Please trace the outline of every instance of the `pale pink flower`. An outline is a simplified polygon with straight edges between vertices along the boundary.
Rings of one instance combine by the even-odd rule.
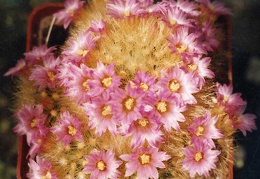
[[[29,78],[29,80],[33,80],[34,82],[33,86],[39,86],[38,91],[42,91],[43,89],[47,87],[50,88],[55,88],[57,84],[56,85],[57,81],[56,75],[58,71],[57,72],[57,68],[60,63],[61,62],[54,58],[54,56],[49,56],[43,60],[43,64],[41,65],[35,65],[35,67],[31,70],[31,74]]]
[[[211,0],[194,0],[197,2],[203,5],[204,8],[212,14],[217,15],[230,15],[232,14],[230,9],[226,8],[223,3],[216,1],[212,1],[211,3]]]
[[[180,129],[178,122],[184,122],[185,120],[185,118],[183,114],[181,113],[183,112],[187,109],[186,108],[184,104],[179,102],[178,98],[177,98],[167,91],[160,91],[157,97],[156,101],[153,106],[153,110],[150,110],[151,113],[153,113],[153,115],[151,115],[155,120],[159,121],[168,132],[170,132],[171,128],[175,128],[173,129],[178,130]]]
[[[92,99],[92,103],[87,103],[83,104],[83,108],[85,112],[88,117],[89,121],[88,123],[91,129],[95,128],[95,135],[100,136],[108,130],[110,132],[115,135],[117,134],[117,126],[121,125],[120,124],[120,121],[115,116],[115,112],[114,108],[115,104],[110,100],[110,96],[106,95],[100,95],[102,96]]]
[[[215,164],[218,160],[218,156],[221,152],[217,150],[213,150],[207,145],[202,144],[204,143],[197,142],[192,146],[188,146],[184,148],[182,150],[185,156],[184,160],[182,162],[182,169],[188,171],[190,175],[190,177],[195,177],[196,173],[200,176],[210,177],[209,172],[209,171],[216,168],[216,166]]]
[[[43,158],[36,156],[36,162],[31,158],[30,157],[28,165],[30,169],[26,176],[30,179],[58,179],[57,175],[52,169],[52,163]]]
[[[69,145],[72,140],[77,140],[75,141],[81,142],[83,141],[83,137],[81,131],[82,122],[79,121],[77,117],[70,114],[69,111],[65,111],[60,114],[60,117],[55,125],[50,129],[53,134],[57,135],[57,141],[62,141],[65,146]]]
[[[150,76],[148,72],[144,72],[140,70],[138,70],[134,79],[132,82],[136,85],[136,87],[141,89],[144,93],[150,93],[150,92],[154,93],[156,90],[156,77],[154,76]]]
[[[192,73],[186,73],[177,66],[178,67],[167,69],[169,70],[163,70],[161,73],[161,80],[160,78],[157,84],[159,89],[160,90],[166,90],[168,91],[175,96],[179,97],[179,101],[181,101],[185,104],[194,104],[197,102],[195,98],[192,94],[196,93],[199,91],[196,86]]]
[[[201,13],[198,11],[197,10],[198,6],[193,2],[191,2],[188,0],[179,0],[177,1],[173,0],[169,0],[169,2],[171,6],[179,8],[181,10],[191,16],[197,16]]]
[[[105,30],[106,22],[102,19],[98,21],[90,21],[91,25],[90,30],[92,32],[101,34],[105,32]]]
[[[68,75],[66,79],[66,74],[67,73],[64,73],[63,78],[64,80],[65,78],[64,85],[66,87],[65,91],[65,95],[70,97],[72,99],[77,99],[77,100],[79,104],[82,103],[89,101],[90,97],[89,93],[88,95],[89,88],[90,90],[89,84],[88,84],[90,80],[92,80],[93,73],[93,69],[92,69],[88,67],[84,64],[81,64],[80,67],[79,67],[75,65],[71,64],[67,67],[68,69],[66,70],[65,68],[65,72],[68,72],[67,75]]]
[[[189,28],[187,27],[180,27],[176,32],[176,33],[170,35],[170,37],[166,39],[168,40],[170,44],[169,45],[170,50],[175,54],[188,55],[192,56],[194,55],[198,55],[207,54],[207,52],[198,42],[198,38],[200,35],[201,34],[197,32],[195,33],[189,33]]]
[[[204,23],[201,30],[202,30],[202,33],[200,37],[200,41],[204,42],[203,43],[203,47],[208,51],[213,51],[218,48],[219,44],[220,46],[220,42],[216,37],[217,29],[214,29],[209,21],[208,21]]]
[[[19,123],[15,126],[13,130],[19,135],[26,135],[27,140],[27,144],[30,146],[33,142],[37,142],[38,139],[42,139],[43,138],[47,135],[48,131],[48,129],[44,124],[47,117],[47,115],[43,113],[43,109],[40,105],[34,106],[31,104],[27,105],[23,105],[21,109],[20,108],[16,114],[16,117],[19,121]]]
[[[227,86],[226,84],[222,85],[218,83],[216,85],[217,89],[216,87],[217,100],[219,105],[224,107],[225,108],[225,112],[230,113],[232,113],[236,111],[237,109],[238,108],[247,104],[241,97],[241,93],[236,93],[232,94],[233,92],[233,87],[231,84]]]
[[[208,111],[205,115],[198,118],[195,118],[192,124],[192,125],[187,128],[190,133],[191,133],[191,137],[192,143],[196,143],[199,141],[200,141],[205,144],[210,146],[211,147],[215,147],[214,141],[211,139],[218,139],[223,137],[223,134],[222,134],[220,129],[217,129],[215,125],[218,119],[218,116],[212,117],[211,119],[211,115]]]
[[[103,150],[99,151],[95,149],[90,153],[92,154],[85,156],[86,161],[87,159],[87,163],[84,167],[83,172],[87,174],[90,174],[90,179],[109,179],[107,178],[115,179],[119,178],[121,174],[120,173],[117,168],[122,164],[122,161],[116,160],[115,155],[111,149],[107,151]]]
[[[32,65],[38,64],[42,64],[44,59],[54,55],[53,52],[53,51],[57,49],[56,48],[52,46],[53,47],[48,48],[46,44],[38,46],[34,46],[31,51],[24,53],[25,59],[27,61],[28,61],[29,66]]]
[[[21,60],[18,60],[16,65],[8,70],[4,75],[5,76],[16,75],[20,75],[25,71],[26,63],[24,59],[19,59]]]
[[[252,132],[252,130],[256,130],[257,128],[255,124],[255,119],[257,118],[254,114],[250,114],[248,113],[244,114],[246,107],[247,106],[243,106],[234,111],[234,114],[229,115],[229,116],[232,121],[234,128],[238,129],[242,132],[245,137],[246,135],[246,131]]]
[[[45,137],[42,137],[42,139],[40,138],[37,139],[37,141],[33,141],[30,145],[29,151],[27,155],[27,157],[34,158],[39,152],[40,154],[41,147],[45,139]]]
[[[140,112],[140,108],[143,103],[143,98],[142,100],[143,95],[138,88],[134,87],[132,87],[130,83],[128,83],[125,88],[125,90],[122,90],[120,89],[116,92],[111,95],[113,103],[117,104],[119,105],[115,106],[115,110],[118,115],[116,116],[117,120],[120,120],[122,125],[122,132],[123,132],[128,129],[129,125],[134,121],[141,118],[142,116]]]
[[[192,27],[192,25],[190,19],[188,19],[188,15],[179,8],[177,7],[166,6],[169,8],[163,8],[161,11],[163,15],[163,20],[167,23],[172,27],[173,26],[183,26]]]
[[[69,39],[67,45],[68,45],[62,53],[63,54],[66,56],[63,58],[69,58],[69,60],[77,62],[81,62],[81,60],[85,58],[88,54],[95,46],[95,42],[98,40],[99,36],[93,37],[92,32],[89,30],[88,30],[83,33],[79,33],[76,38],[75,40],[71,39]]]
[[[135,0],[110,0],[106,7],[108,10],[108,15],[109,15],[115,18],[121,18],[130,16],[139,15],[143,14],[145,11],[141,8],[141,4]]]
[[[113,64],[105,65],[100,61],[97,64],[96,70],[95,68],[93,71],[93,78],[88,84],[90,88],[88,92],[89,94],[90,95],[94,97],[100,95],[101,93],[105,93],[109,94],[112,92],[121,85],[121,77],[117,76],[114,69],[114,65]]]
[[[128,136],[131,135],[132,137],[131,146],[133,149],[137,147],[142,147],[143,145],[146,141],[153,147],[158,147],[158,143],[160,143],[164,142],[162,130],[161,132],[159,123],[151,118],[148,113],[145,113],[145,112],[141,110],[142,114],[142,118],[138,119],[135,121],[133,121],[128,130],[126,135]]]
[[[120,156],[121,159],[127,162],[126,165],[126,170],[125,177],[128,177],[137,172],[137,178],[147,179],[152,178],[158,179],[159,176],[157,168],[166,168],[163,162],[169,160],[171,157],[164,152],[160,152],[159,153],[158,148],[150,148],[142,149],[144,148],[139,148],[130,154],[125,154]]]
[[[183,59],[184,64],[183,65],[181,68],[182,69],[187,73],[192,73],[193,75],[193,80],[198,88],[201,89],[202,87],[205,83],[205,78],[209,78],[211,79],[215,77],[215,75],[213,71],[209,69],[210,61],[211,63],[211,59],[212,58],[208,57],[201,58],[201,56],[196,56],[192,57]]]
[[[65,8],[55,13],[54,15],[57,19],[58,24],[60,22],[62,22],[64,25],[65,30],[73,20],[74,18],[77,14],[84,4],[84,1],[76,0],[66,0],[64,4]]]

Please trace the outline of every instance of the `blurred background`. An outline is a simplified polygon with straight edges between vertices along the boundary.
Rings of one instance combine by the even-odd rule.
[[[250,133],[245,137],[240,133],[236,133],[235,140],[236,149],[235,154],[234,179],[260,179],[260,0],[222,0],[227,6],[232,9],[233,14],[231,18],[232,24],[232,39],[233,69],[233,78],[234,92],[241,92],[248,103],[247,112],[256,114],[257,118],[256,123],[259,129]],[[63,0],[0,0],[0,179],[11,179],[16,178],[17,139],[17,137],[12,130],[16,123],[10,108],[13,102],[13,98],[12,93],[14,85],[10,77],[4,78],[3,75],[10,67],[13,67],[18,59],[22,58],[25,51],[26,33],[27,19],[30,12],[37,6],[46,2],[63,2]]]

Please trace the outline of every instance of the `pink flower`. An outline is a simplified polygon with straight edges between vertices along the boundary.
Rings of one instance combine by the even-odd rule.
[[[122,130],[121,131],[123,132],[128,129],[129,125],[134,121],[141,118],[142,116],[140,112],[140,108],[143,103],[143,98],[142,100],[143,94],[137,88],[133,87],[132,88],[130,83],[128,83],[125,88],[125,91],[120,89],[115,93],[114,93],[110,96],[112,97],[111,102],[112,100],[114,104],[118,104],[115,106],[115,110],[117,114],[116,119],[117,117],[117,120],[121,121],[122,126]]]
[[[213,51],[218,48],[219,44],[220,46],[220,42],[216,37],[217,29],[214,29],[211,24],[210,21],[208,21],[204,23],[202,27],[202,33],[200,37],[200,41],[204,42],[203,43],[203,47],[208,51]]]
[[[33,141],[30,145],[29,151],[27,157],[30,156],[30,158],[34,158],[36,155],[37,154],[40,152],[42,145],[44,142],[46,138],[45,136],[39,136],[37,140],[38,141]]]
[[[48,129],[44,124],[47,117],[47,115],[43,113],[43,109],[42,109],[41,105],[34,106],[31,104],[29,105],[23,105],[21,109],[16,113],[16,117],[19,121],[19,123],[15,126],[13,130],[20,135],[26,135],[27,139],[27,144],[30,146],[33,142],[37,142],[38,139],[41,139],[47,135],[48,131]]]
[[[182,69],[187,73],[192,73],[193,75],[193,80],[195,83],[197,87],[199,87],[200,90],[202,87],[205,83],[205,78],[214,78],[215,76],[214,72],[208,68],[210,64],[211,60],[209,57],[200,58],[202,57],[200,56],[194,56],[196,57],[192,57],[183,59],[184,65],[180,68]]]
[[[152,178],[158,178],[158,172],[157,168],[166,168],[162,161],[168,161],[171,157],[164,152],[158,152],[158,148],[149,148],[145,149],[139,148],[132,153],[130,154],[125,154],[120,156],[121,159],[127,162],[126,165],[126,170],[125,177],[126,177],[130,176],[136,172],[137,172],[137,178],[147,179]]]
[[[101,93],[105,93],[109,94],[112,92],[121,85],[121,81],[120,83],[121,78],[115,74],[114,65],[112,64],[106,66],[100,61],[99,61],[96,68],[93,72],[93,80],[91,80],[88,84],[90,88],[88,92],[90,96],[97,96],[101,94]]]
[[[105,179],[109,178],[114,179],[119,178],[121,174],[120,173],[117,169],[122,163],[123,162],[115,159],[115,155],[112,151],[111,149],[107,151],[103,150],[99,151],[95,149],[95,150],[91,151],[93,152],[89,155],[85,156],[86,161],[87,159],[87,163],[84,167],[83,172],[87,174],[90,174],[90,179]]]
[[[190,16],[197,16],[201,13],[198,11],[197,12],[197,8],[198,8],[196,4],[193,2],[189,2],[189,0],[180,0],[176,1],[172,0],[169,0],[169,2],[171,6],[179,8],[181,10],[186,13]]]
[[[82,7],[84,3],[84,1],[76,0],[66,0],[64,4],[65,8],[66,9],[61,10],[54,14],[54,15],[57,19],[57,22],[63,22],[64,24],[64,28],[66,29],[77,14]]]
[[[218,117],[216,116],[212,118],[211,118],[210,114],[211,116],[210,112],[207,112],[204,116],[197,118],[195,118],[192,124],[192,125],[187,128],[190,133],[191,133],[191,137],[192,143],[196,143],[200,141],[210,146],[211,147],[215,147],[215,145],[212,139],[218,139],[223,137],[223,135],[220,130],[215,127],[215,125],[218,119]]]
[[[225,83],[223,86],[218,83],[216,85],[217,89],[216,90],[217,96],[217,100],[219,105],[225,107],[225,112],[230,113],[232,113],[236,111],[239,107],[246,105],[246,102],[241,98],[241,94],[240,93],[236,93],[232,94],[233,90],[233,86],[230,84],[228,87]]]
[[[58,71],[57,72],[57,68],[60,62],[52,57],[54,56],[49,56],[43,60],[43,65],[35,65],[35,67],[31,70],[31,74],[29,78],[29,80],[31,80],[35,81],[33,85],[35,86],[39,86],[38,91],[42,91],[43,89],[47,87],[50,88],[55,88],[56,86],[57,80],[56,75]]]
[[[178,99],[166,91],[160,91],[158,95],[155,103],[153,104],[153,108],[149,111],[146,112],[151,112],[153,118],[161,123],[168,132],[170,132],[171,128],[175,128],[173,129],[178,130],[180,129],[178,122],[183,122],[185,121],[185,117],[184,116],[181,112],[185,111],[185,105],[181,104],[183,103],[178,102]]]
[[[167,8],[164,8],[161,10],[163,15],[163,20],[169,24],[169,26],[183,26],[192,27],[191,21],[188,18],[187,14],[181,10],[181,9],[177,7],[167,6]],[[167,2],[166,0],[165,2]]]
[[[176,33],[170,35],[170,36],[167,40],[170,42],[169,47],[172,52],[172,53],[177,54],[193,56],[194,55],[198,55],[207,54],[207,52],[198,42],[198,37],[201,35],[197,32],[198,33],[189,33],[189,28],[187,27],[180,27]]]
[[[120,120],[119,119],[115,117],[115,112],[114,108],[115,104],[110,100],[110,96],[106,95],[100,95],[102,96],[92,99],[92,103],[87,103],[83,104],[83,108],[85,112],[89,119],[89,123],[88,123],[91,129],[96,128],[94,133],[98,136],[100,136],[108,130],[110,132],[115,135],[118,133],[117,128],[120,124]]]
[[[60,114],[60,118],[54,126],[50,129],[53,134],[57,135],[57,141],[62,141],[65,146],[69,145],[72,140],[74,139],[79,142],[81,142],[83,141],[83,137],[81,131],[82,122],[79,121],[77,117],[71,115],[68,111],[65,111]]]
[[[246,106],[242,106],[235,111],[233,112],[235,113],[230,115],[230,119],[232,120],[234,127],[234,128],[238,129],[242,132],[245,137],[246,135],[246,131],[252,132],[252,130],[256,130],[257,128],[255,124],[255,120],[257,117],[253,114],[244,114],[244,112],[246,108]]]
[[[141,111],[142,113],[142,118],[138,119],[135,121],[133,121],[128,130],[126,136],[131,135],[132,137],[131,146],[133,149],[137,147],[142,147],[146,140],[152,147],[158,147],[158,143],[162,143],[164,140],[162,136],[163,136],[163,134],[160,130],[160,126],[158,122],[153,120],[149,115],[143,111]]]
[[[4,76],[17,75],[21,75],[23,72],[25,68],[26,64],[25,60],[23,59],[19,59],[21,60],[18,60],[16,65],[15,66],[15,67],[10,68],[4,75]]]
[[[106,22],[102,19],[98,21],[90,21],[91,25],[90,30],[92,32],[101,34],[105,32],[105,30]]]
[[[140,15],[144,13],[145,12],[141,7],[140,3],[135,0],[110,0],[106,7],[108,10],[108,15],[109,15],[115,18],[121,18],[129,16]]]
[[[185,156],[184,160],[182,162],[182,169],[188,171],[190,175],[190,177],[195,177],[196,173],[200,176],[204,175],[205,177],[209,177],[209,172],[211,169],[215,169],[216,167],[215,163],[219,160],[218,159],[217,157],[221,152],[217,150],[213,150],[207,145],[202,144],[204,143],[196,142],[198,143],[194,143],[194,145],[183,148],[183,150],[182,150]]]
[[[79,62],[86,57],[89,52],[90,51],[95,47],[95,43],[99,37],[100,36],[97,36],[93,38],[92,33],[91,31],[87,30],[86,32],[78,34],[75,40],[69,39],[68,41],[67,48],[61,53],[67,56],[66,57],[73,61],[78,62]]]
[[[133,82],[137,87],[138,88],[139,88],[145,93],[152,93],[150,92],[154,93],[156,90],[156,77],[154,76],[149,76],[149,73],[148,72],[144,72],[140,70],[138,70],[134,79]]]
[[[203,7],[207,10],[212,14],[217,15],[230,15],[232,14],[230,9],[226,8],[223,3],[216,1],[212,1],[212,2],[209,0],[194,0],[197,2],[203,5]]]
[[[53,54],[54,56],[53,51],[57,48],[53,47],[48,48],[46,44],[43,45],[39,46],[34,46],[31,51],[24,53],[25,59],[25,60],[28,61],[29,66],[30,65],[40,64],[40,65],[42,64],[44,59],[47,58],[49,58],[49,56],[53,56]]]
[[[36,162],[31,158],[29,161],[28,165],[30,169],[26,176],[31,179],[41,179],[45,178],[52,179],[58,179],[58,178],[56,173],[52,171],[52,164],[48,161],[43,158],[41,158],[38,156],[36,156]]]
[[[178,97],[180,102],[181,101],[185,103],[183,104],[194,104],[197,102],[195,98],[192,94],[196,93],[199,91],[196,86],[196,84],[194,81],[193,74],[191,73],[186,73],[177,66],[177,67],[162,71],[161,74],[161,78],[157,83],[159,90],[166,90],[170,92],[173,95]]]
[[[92,81],[93,75],[93,69],[90,68],[83,64],[79,67],[75,65],[71,64],[65,68],[63,68],[64,72],[61,72],[59,77],[61,77],[63,78],[64,84],[62,84],[66,87],[65,94],[65,95],[70,97],[72,99],[77,99],[77,100],[79,104],[82,103],[89,101],[90,97],[89,93],[88,92],[90,89],[89,84],[88,84],[91,79]]]

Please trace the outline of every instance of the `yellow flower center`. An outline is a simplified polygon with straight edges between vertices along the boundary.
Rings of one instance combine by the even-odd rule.
[[[109,115],[111,111],[111,106],[104,106],[102,111],[102,115],[105,116]]]
[[[77,131],[76,128],[75,128],[72,126],[68,126],[68,133],[72,136],[74,136],[75,135]]]
[[[89,51],[90,50],[85,50],[79,49],[77,52],[78,55],[84,57]]]
[[[196,70],[198,66],[194,64],[191,64],[187,65],[188,70],[191,71],[195,71]]]
[[[30,124],[32,128],[36,127],[37,118],[34,118],[31,122]]]
[[[202,158],[203,160],[203,154],[200,152],[196,152],[194,157],[195,161],[199,162]]]
[[[172,93],[173,92],[177,92],[180,88],[180,83],[176,80],[172,80],[169,85],[169,87]]]
[[[104,171],[106,168],[106,163],[105,165],[104,161],[100,160],[101,161],[97,162],[96,166],[100,171]]]
[[[41,176],[41,179],[51,179],[52,177],[51,173],[48,171],[45,176]]]
[[[228,96],[224,96],[223,101],[224,103],[228,102],[229,98]]]
[[[74,9],[70,9],[68,10],[69,14],[73,15],[74,13]]]
[[[140,87],[145,91],[147,91],[149,88],[149,86],[145,83],[140,83]]]
[[[161,101],[157,103],[156,106],[157,110],[162,113],[163,113],[167,111],[167,106],[166,102],[162,101]]]
[[[140,159],[140,161],[142,165],[145,165],[150,163],[150,159],[151,159],[150,155],[144,154],[143,154],[139,157]]]
[[[125,102],[124,104],[127,110],[129,110],[133,109],[135,102],[136,101],[132,98],[128,98]]]
[[[86,92],[87,91],[90,89],[90,88],[88,84],[89,80],[88,78],[87,80],[85,80],[82,84],[82,85]]]
[[[215,9],[215,6],[213,5],[209,5],[209,9],[212,11],[216,10]]]
[[[139,119],[138,122],[138,124],[142,126],[142,127],[146,127],[149,122],[146,118],[142,118],[144,119]]]
[[[172,19],[169,21],[170,25],[175,25],[176,23],[177,22],[173,19]]]
[[[198,126],[196,130],[196,136],[198,136],[198,137],[202,135],[203,135],[204,129],[204,127],[200,126]]]
[[[48,73],[47,71],[47,75],[50,81],[53,82],[54,80],[55,75],[54,72],[49,71]]]
[[[180,53],[182,53],[186,51],[187,47],[187,45],[185,45],[177,44],[176,46],[175,44],[175,49]]]
[[[130,10],[125,10],[124,13],[125,16],[129,16],[130,14]]]
[[[112,82],[112,77],[106,77],[108,78],[104,78],[102,81],[103,86],[107,88],[109,88],[111,86]]]

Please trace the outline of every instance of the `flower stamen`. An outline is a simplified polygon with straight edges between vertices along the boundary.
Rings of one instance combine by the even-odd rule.
[[[124,104],[127,110],[131,110],[134,106],[135,100],[132,98],[128,98],[125,102]]]
[[[149,88],[149,86],[145,83],[140,83],[140,87],[145,91],[147,91]]]
[[[48,73],[47,71],[47,75],[51,82],[52,80],[52,83],[55,79],[54,80],[55,76],[54,72],[49,71]]]
[[[202,135],[203,135],[204,129],[204,127],[200,126],[198,126],[196,130],[196,136],[198,136],[198,137]]]
[[[167,111],[167,106],[166,102],[162,101],[161,101],[157,103],[156,106],[157,110],[162,113],[163,113]]]
[[[149,122],[146,118],[145,118],[138,120],[138,124],[142,126],[142,127],[146,127]]]
[[[177,92],[180,88],[180,83],[176,80],[172,80],[169,85],[169,87],[172,93],[173,92]]]
[[[100,160],[101,161],[97,162],[96,166],[100,171],[104,171],[106,168],[106,163],[105,165],[104,161]]]
[[[139,157],[140,159],[140,161],[142,165],[145,165],[150,163],[150,157],[151,159],[150,155],[144,154],[143,154]]]
[[[108,114],[112,114],[110,113],[111,111],[111,106],[104,106],[102,111],[102,115],[105,116],[110,115]]]
[[[75,135],[77,131],[76,128],[75,128],[72,126],[68,126],[68,133],[72,136],[74,136]]]
[[[196,162],[198,162],[203,159],[203,154],[200,152],[196,152],[194,158]]]
[[[111,86],[112,82],[112,77],[106,77],[108,78],[104,78],[102,81],[103,86],[107,88],[109,88]]]

